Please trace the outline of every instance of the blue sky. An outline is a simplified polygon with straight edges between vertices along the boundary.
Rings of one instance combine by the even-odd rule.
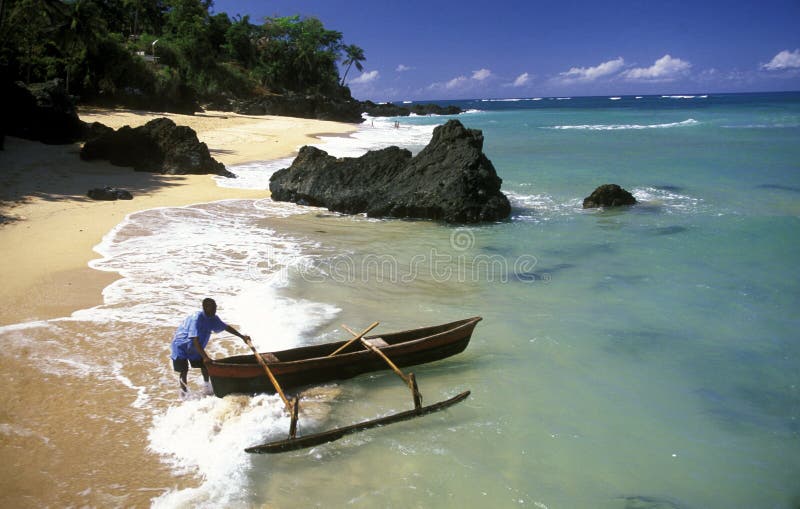
[[[347,0],[215,0],[214,12],[248,15],[255,24],[267,16],[301,15],[318,17],[327,28],[342,31],[346,44],[356,44],[365,50],[364,72],[351,70],[347,82],[356,98],[380,101],[592,95],[657,94],[800,90],[800,0],[724,1],[621,0],[613,2],[565,0],[520,1],[429,0],[381,1]]]

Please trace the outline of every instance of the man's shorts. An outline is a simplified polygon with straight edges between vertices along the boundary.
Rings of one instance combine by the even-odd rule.
[[[172,362],[174,371],[179,372],[188,371],[190,363],[192,368],[201,368],[205,365],[202,359],[193,360],[183,359],[172,359]]]

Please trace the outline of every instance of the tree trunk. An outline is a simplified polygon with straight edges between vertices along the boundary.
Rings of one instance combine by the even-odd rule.
[[[350,61],[350,62],[347,67],[343,77],[340,85],[343,86],[344,86],[347,74],[348,74],[350,68],[351,68],[353,61]]]

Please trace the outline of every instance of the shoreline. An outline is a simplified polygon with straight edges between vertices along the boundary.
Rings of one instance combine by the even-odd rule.
[[[0,381],[6,389],[0,397],[0,450],[7,460],[0,467],[0,504],[11,507],[35,507],[57,505],[120,506],[150,506],[152,498],[171,490],[197,486],[197,475],[172,470],[162,457],[149,450],[147,432],[139,419],[148,418],[135,407],[131,387],[149,387],[153,371],[162,369],[161,352],[139,350],[135,329],[127,347],[135,359],[147,359],[148,366],[134,364],[122,379],[108,369],[122,369],[130,359],[126,352],[110,356],[84,340],[123,324],[101,324],[82,330],[64,322],[37,331],[9,332],[0,357]],[[2,264],[5,283],[0,289],[0,327],[69,316],[75,311],[103,304],[102,290],[120,277],[118,273],[92,269],[88,262],[101,256],[93,248],[130,214],[159,207],[176,207],[228,199],[259,199],[269,196],[269,191],[219,187],[211,175],[166,175],[138,172],[102,161],[86,162],[79,159],[79,144],[57,146],[8,137],[0,154],[0,239],[4,254]],[[163,115],[182,125],[189,125],[209,147],[212,156],[227,166],[290,157],[303,144],[315,142],[318,133],[346,135],[357,130],[357,125],[283,117],[251,117],[211,111],[195,116],[157,114],[131,111],[94,110],[79,112],[83,121],[99,121],[113,128],[140,125]],[[133,201],[95,201],[85,197],[88,189],[107,185],[132,191]],[[94,358],[90,372],[70,371],[72,364],[60,362],[59,350]],[[173,403],[159,395],[154,403],[160,408]],[[167,335],[175,324],[162,327]],[[125,340],[125,334],[111,336]]]
[[[102,289],[117,279],[117,275],[92,269],[87,264],[100,256],[93,249],[111,229],[132,213],[159,207],[177,207],[226,199],[255,199],[269,197],[269,190],[251,190],[219,187],[211,175],[165,175],[134,171],[129,168],[116,167],[105,161],[86,162],[78,159],[79,145],[48,145],[16,138],[6,138],[6,150],[0,152],[0,163],[6,170],[2,175],[0,241],[3,246],[6,283],[0,290],[0,299],[7,304],[0,309],[0,326],[29,321],[69,316],[72,312],[102,303]],[[80,112],[81,119],[88,122],[98,121],[116,129],[124,125],[139,126],[154,118],[164,116],[196,130],[199,139],[207,144],[213,157],[227,166],[290,157],[301,145],[316,141],[316,136],[332,134],[346,136],[357,130],[357,126],[332,122],[271,116],[259,117],[219,112],[207,112],[195,116],[141,112],[129,110],[108,110],[88,109]],[[106,186],[129,189],[135,197],[129,201],[94,201],[85,196],[87,189]]]

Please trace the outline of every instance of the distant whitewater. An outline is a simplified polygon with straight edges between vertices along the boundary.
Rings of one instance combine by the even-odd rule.
[[[559,125],[544,128],[564,130],[594,130],[598,131],[621,130],[661,129],[668,128],[685,127],[698,125],[699,122],[691,118],[683,121],[658,124],[648,124],[642,125],[636,124],[584,125]]]

